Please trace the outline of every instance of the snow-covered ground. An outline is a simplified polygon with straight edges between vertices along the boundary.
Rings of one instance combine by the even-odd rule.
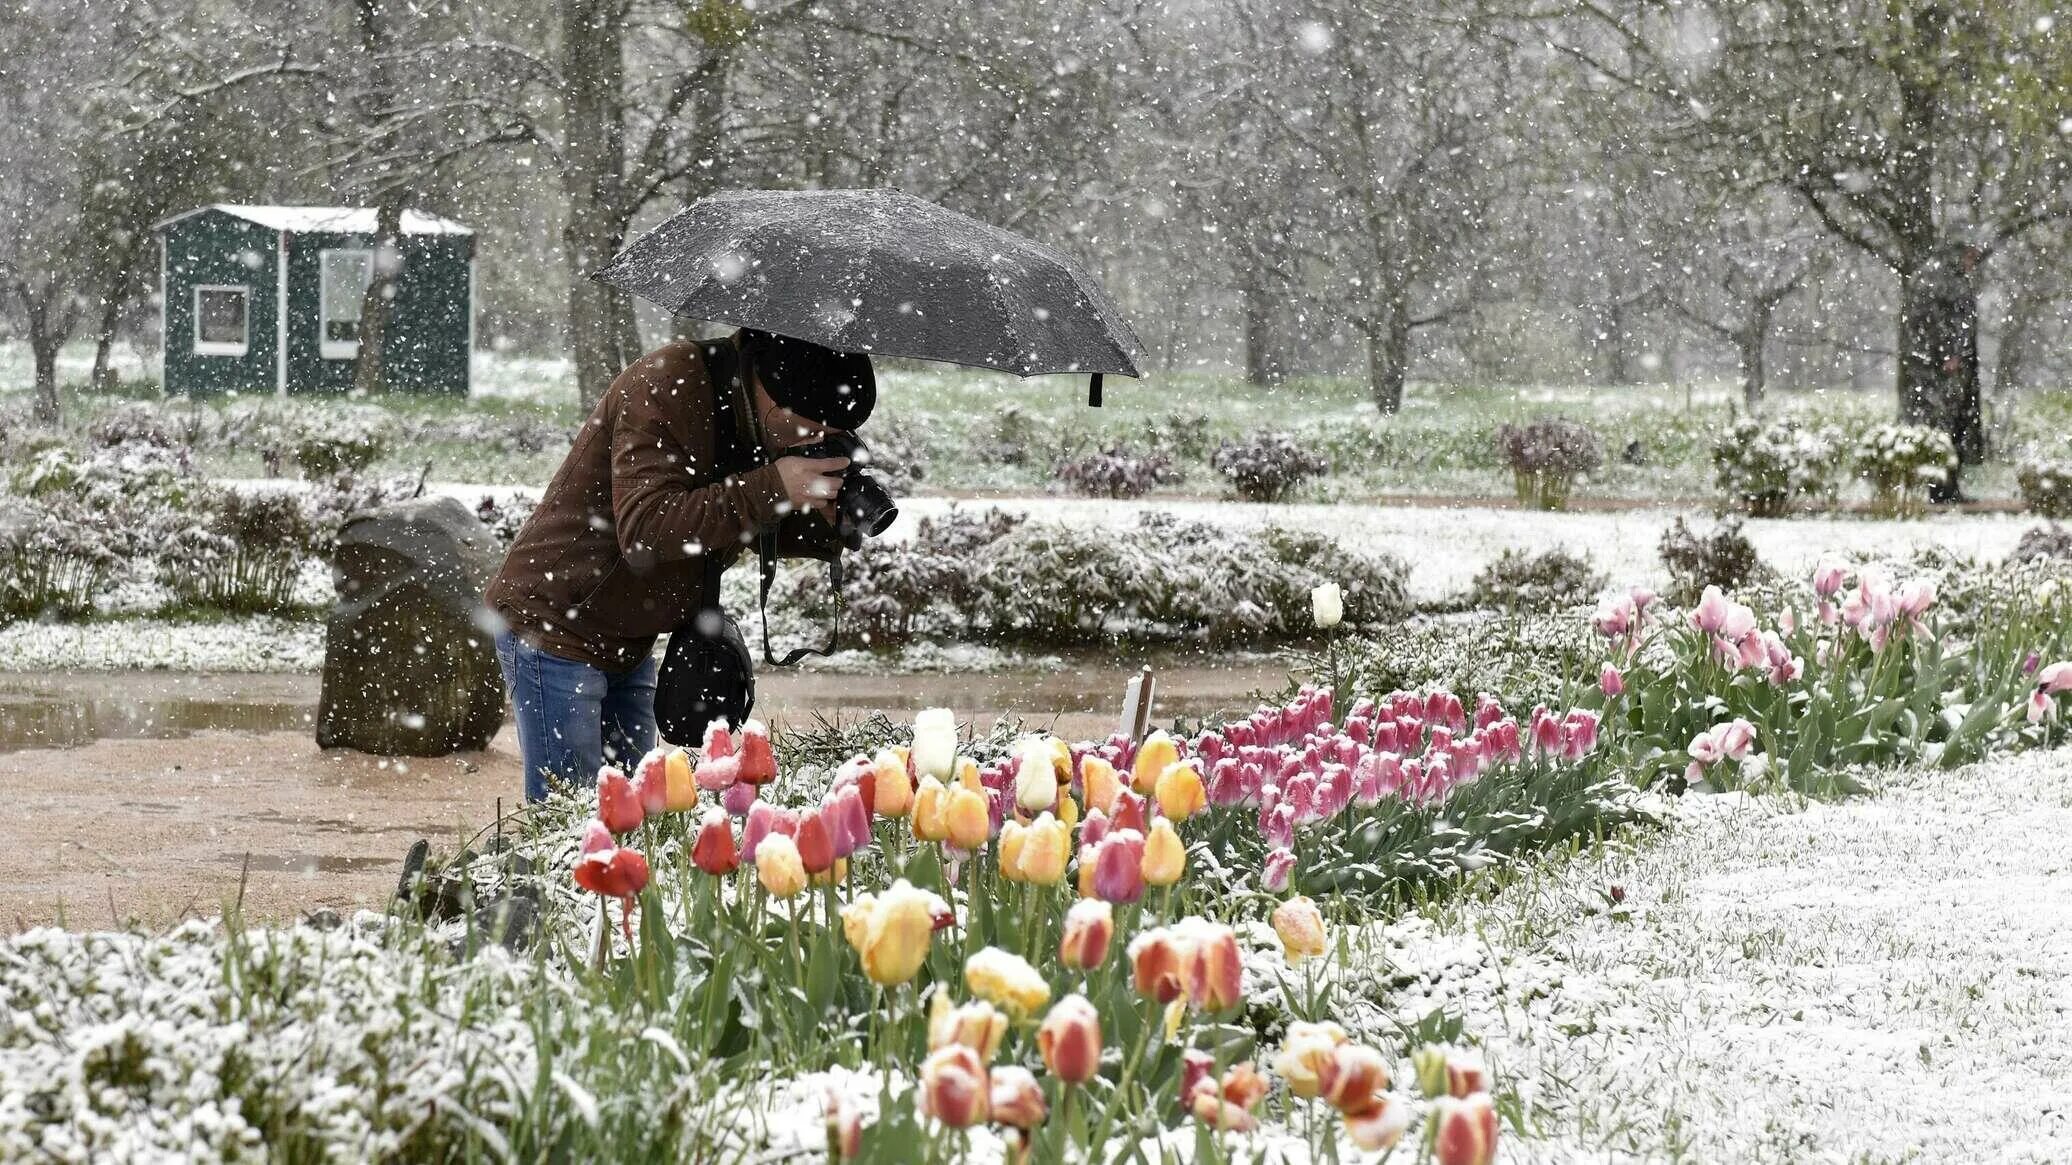
[[[1405,1018],[1445,1005],[1464,1013],[1467,1032],[1484,1039],[1499,1081],[1528,1095],[1542,1115],[1546,1140],[1508,1139],[1504,1161],[2056,1161],[2072,1157],[2072,849],[2072,750],[2002,759],[1959,771],[1903,773],[1879,796],[1808,806],[1734,796],[1684,798],[1669,830],[1623,838],[1602,853],[1550,864],[1493,899],[1387,927],[1391,1010]]]

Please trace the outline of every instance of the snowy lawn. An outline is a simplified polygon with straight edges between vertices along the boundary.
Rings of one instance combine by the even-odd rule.
[[[1380,999],[1397,1016],[1454,1008],[1505,1079],[1536,1107],[1545,1141],[1508,1140],[1505,1161],[2072,1161],[2072,867],[2064,839],[2072,833],[2072,750],[2005,758],[1952,772],[1895,773],[1881,795],[1825,805],[1733,795],[1682,798],[1667,832],[1623,836],[1600,852],[1549,862],[1487,902],[1467,902],[1384,928],[1391,987]]]

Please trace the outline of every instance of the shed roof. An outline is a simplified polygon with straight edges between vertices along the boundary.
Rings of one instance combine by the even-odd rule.
[[[220,204],[210,204],[160,221],[153,226],[158,229],[205,211],[214,210],[250,221],[272,230],[291,232],[325,232],[371,234],[377,229],[377,211],[373,208]],[[402,231],[406,234],[447,234],[472,235],[471,228],[452,220],[407,208],[402,215]]]

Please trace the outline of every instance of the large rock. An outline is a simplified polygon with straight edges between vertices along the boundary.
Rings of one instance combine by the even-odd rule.
[[[480,597],[500,561],[497,544],[485,526],[458,500],[442,497],[405,500],[356,516],[341,528],[332,575],[339,597],[329,620],[316,735],[320,747],[345,747],[382,755],[433,756],[484,748],[503,722],[505,695],[491,629],[495,625]]]

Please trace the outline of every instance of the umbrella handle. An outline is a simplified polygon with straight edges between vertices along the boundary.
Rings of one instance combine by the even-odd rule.
[[[1103,373],[1094,373],[1091,377],[1089,387],[1089,406],[1098,408],[1103,406]]]

